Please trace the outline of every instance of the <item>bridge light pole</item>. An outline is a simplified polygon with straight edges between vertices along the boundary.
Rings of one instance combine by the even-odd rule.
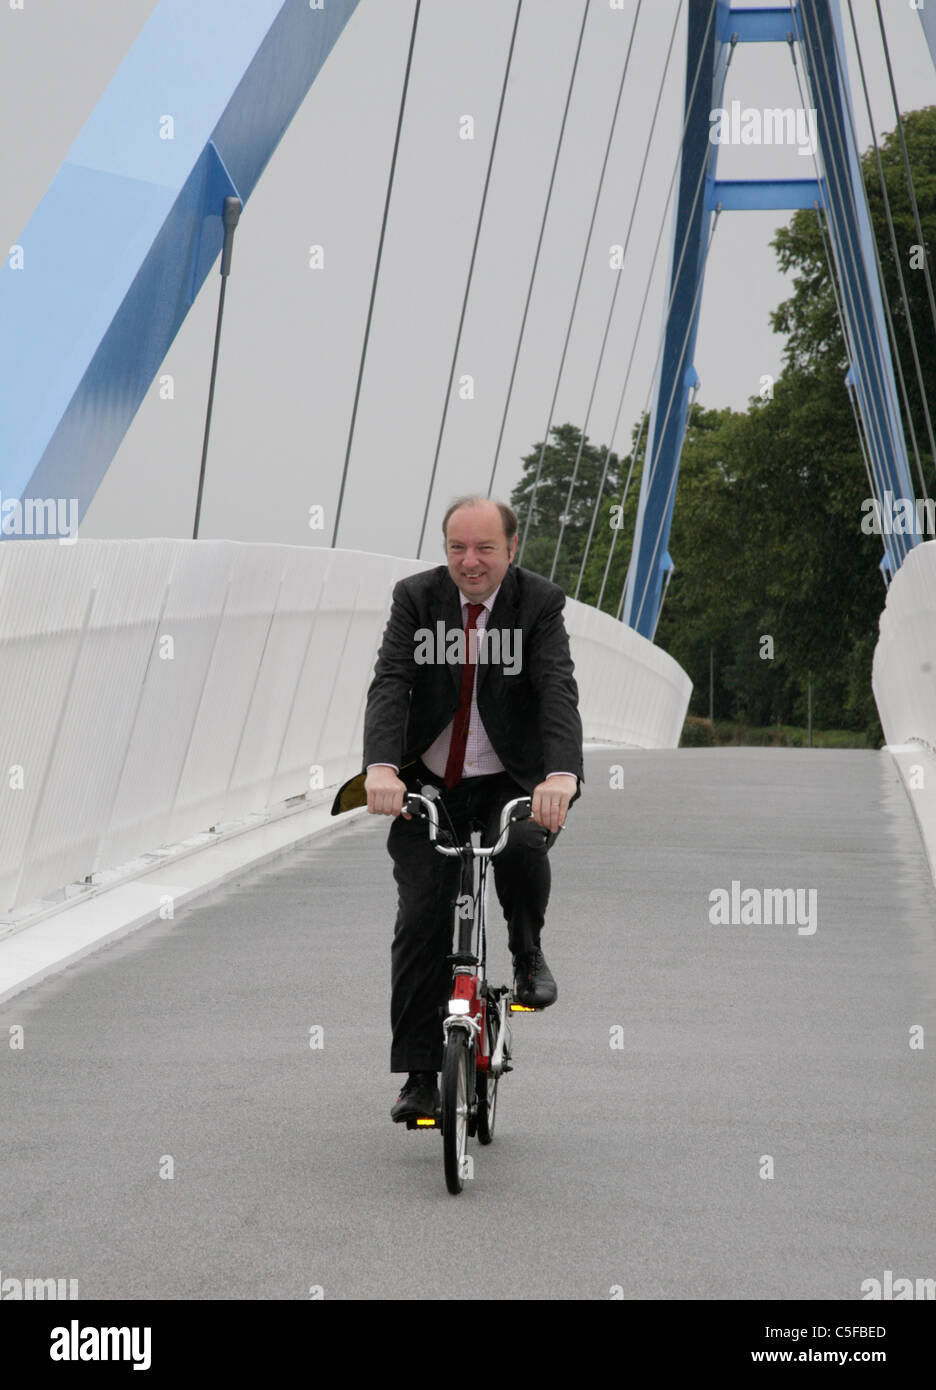
[[[197,540],[204,486],[208,444],[215,386],[226,285],[231,266],[234,232],[238,224],[242,206],[240,199],[234,196],[226,196],[223,205],[224,240],[220,266],[221,284],[207,407],[193,534],[193,538]]]

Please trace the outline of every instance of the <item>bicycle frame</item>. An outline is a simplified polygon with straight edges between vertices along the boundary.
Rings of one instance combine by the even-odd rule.
[[[453,1196],[463,1191],[465,1178],[472,1176],[472,1161],[467,1154],[468,1139],[476,1137],[483,1146],[493,1141],[499,1078],[512,1068],[512,1040],[507,1011],[526,1007],[516,1004],[511,986],[491,987],[486,977],[486,893],[491,859],[505,847],[516,808],[523,803],[532,810],[530,797],[517,797],[502,807],[499,834],[493,846],[473,846],[471,821],[465,845],[439,843],[439,815],[434,801],[418,793],[408,793],[404,810],[428,821],[431,842],[439,853],[460,858],[460,869],[453,930],[455,949],[449,958],[453,967],[453,981],[443,1026],[444,1038],[439,1107],[434,1116],[418,1116],[407,1119],[407,1128],[441,1128],[446,1186]]]
[[[469,839],[463,846],[446,846],[439,843],[438,809],[432,800],[418,793],[408,793],[404,809],[428,819],[430,840],[438,853],[461,859],[459,888],[455,908],[455,950],[450,959],[453,965],[453,981],[448,1014],[443,1022],[445,1038],[454,1026],[465,1030],[477,1070],[499,1077],[505,1069],[505,1054],[509,1057],[511,1037],[508,1019],[509,987],[490,988],[486,980],[486,888],[491,859],[505,847],[515,807],[530,804],[530,797],[514,798],[502,808],[498,837],[493,846],[474,846]],[[490,1053],[488,1045],[487,1009],[492,1002],[497,1007],[499,1024],[494,1052]]]

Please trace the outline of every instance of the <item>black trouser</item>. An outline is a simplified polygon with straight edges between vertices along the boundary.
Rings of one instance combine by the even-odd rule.
[[[394,817],[387,840],[398,888],[398,910],[391,952],[391,1072],[440,1070],[442,1059],[442,1011],[450,995],[452,968],[446,959],[453,949],[454,907],[459,885],[460,860],[442,855],[430,843],[427,822]],[[512,824],[505,848],[492,861],[495,889],[508,924],[508,945],[513,956],[538,948],[552,879],[547,854],[557,836],[529,819]],[[464,779],[452,789],[442,789],[439,801],[445,803],[461,844],[467,840],[470,821],[483,823],[482,845],[493,845],[497,839],[501,810],[508,801],[528,794],[505,772]],[[419,760],[400,774],[409,791],[419,791],[426,782],[443,785]],[[444,813],[440,809],[440,825],[448,826]]]

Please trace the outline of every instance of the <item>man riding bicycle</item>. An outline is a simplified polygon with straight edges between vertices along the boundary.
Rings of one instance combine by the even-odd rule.
[[[512,564],[517,544],[517,516],[507,505],[472,495],[453,502],[442,523],[448,564],[399,580],[368,694],[364,727],[367,811],[395,817],[387,841],[398,889],[398,910],[391,953],[391,1071],[409,1074],[391,1114],[394,1122],[434,1113],[439,1103],[437,1077],[442,1055],[441,1014],[451,983],[452,911],[457,889],[457,862],[437,856],[421,824],[402,810],[405,793],[433,785],[457,832],[466,838],[472,820],[485,824],[484,844],[494,844],[501,807],[516,796],[531,796],[531,818],[512,825],[506,846],[493,862],[495,886],[508,926],[517,1001],[540,1009],[556,1001],[558,991],[539,944],[551,884],[547,854],[583,781],[582,728],[567,634],[562,616],[565,594],[555,583]]]

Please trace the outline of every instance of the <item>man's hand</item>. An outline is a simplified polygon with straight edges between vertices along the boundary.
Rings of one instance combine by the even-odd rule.
[[[536,786],[532,795],[531,818],[552,833],[556,833],[563,825],[570,802],[577,789],[577,780],[574,776],[557,774],[548,778]]]
[[[364,785],[367,795],[367,809],[369,813],[391,815],[395,816],[401,813],[406,792],[406,786],[390,766],[374,766],[368,771]],[[411,814],[403,812],[405,819],[412,819]]]

